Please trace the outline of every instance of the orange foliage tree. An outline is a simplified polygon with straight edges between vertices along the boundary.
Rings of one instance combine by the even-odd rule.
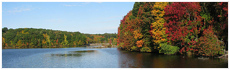
[[[138,47],[142,47],[143,43],[143,42],[144,41],[140,40],[136,42],[137,46]]]

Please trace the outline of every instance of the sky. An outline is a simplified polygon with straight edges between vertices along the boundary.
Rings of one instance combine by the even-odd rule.
[[[117,33],[120,22],[127,13],[132,10],[134,3],[135,2],[2,2],[2,28],[4,27],[16,29],[17,28],[39,28],[57,30],[65,31],[74,32],[78,31],[82,33],[98,34],[109,33]]]

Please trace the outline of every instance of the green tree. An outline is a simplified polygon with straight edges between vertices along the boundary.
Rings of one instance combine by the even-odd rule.
[[[9,28],[5,27],[3,28],[2,29],[2,34],[7,32],[9,30],[7,29]]]

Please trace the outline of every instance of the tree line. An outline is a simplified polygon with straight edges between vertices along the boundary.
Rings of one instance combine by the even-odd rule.
[[[115,33],[96,34],[86,34],[78,32],[71,32],[55,30],[45,29],[24,28],[12,29],[8,29],[7,27],[3,27],[5,28],[2,28],[2,47],[3,49],[10,48],[57,48],[74,47],[78,47],[87,45],[91,43],[107,43],[116,44],[116,38],[117,34]]]
[[[118,30],[118,34],[117,45],[121,48],[125,50],[132,51],[147,52],[151,52],[169,54],[174,54],[178,53],[183,54],[203,56],[217,56],[223,54],[225,49],[227,51],[228,43],[228,2],[136,2],[134,5],[132,10],[127,13],[121,21]]]

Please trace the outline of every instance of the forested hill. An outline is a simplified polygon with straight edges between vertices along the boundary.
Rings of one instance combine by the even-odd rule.
[[[54,48],[71,47],[77,47],[89,44],[90,43],[111,43],[116,44],[116,38],[117,34],[114,33],[114,34],[107,33],[103,34],[86,34],[78,32],[71,32],[55,30],[45,29],[26,28],[10,29],[9,29],[5,27],[3,28],[2,29],[2,48]]]
[[[129,51],[152,52],[162,53],[167,54],[174,54],[178,53],[185,54],[192,54],[206,56],[214,56],[221,55],[225,49],[228,49],[228,2],[135,2],[133,9],[129,12],[124,17],[121,21],[118,30],[118,38],[117,42],[119,47]]]

